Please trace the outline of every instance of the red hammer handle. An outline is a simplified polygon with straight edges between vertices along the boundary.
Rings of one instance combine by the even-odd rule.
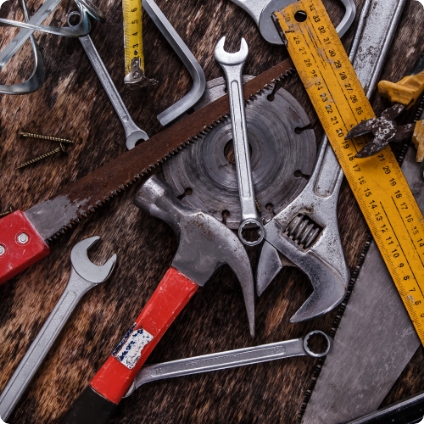
[[[95,391],[113,403],[118,404],[129,388],[144,363],[163,335],[197,290],[199,286],[174,268],[170,268],[165,275],[152,296],[124,338],[92,380],[90,384]]]
[[[43,258],[51,252],[49,247],[35,229],[22,211],[15,211],[0,220],[0,284],[2,284],[19,273]]]

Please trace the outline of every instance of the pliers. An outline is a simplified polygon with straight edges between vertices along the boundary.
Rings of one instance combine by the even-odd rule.
[[[398,142],[414,135],[413,140],[418,149],[417,160],[421,162],[424,158],[424,151],[420,152],[419,147],[424,148],[424,121],[420,121],[403,125],[397,125],[395,120],[403,111],[412,107],[420,97],[424,90],[424,52],[414,66],[410,75],[405,77],[397,83],[393,83],[388,81],[379,81],[378,88],[380,95],[389,99],[395,104],[383,112],[379,118],[373,118],[362,122],[351,129],[345,138],[346,140],[372,133],[374,137],[362,150],[357,153],[356,157],[363,158],[371,156],[379,152],[383,149],[391,142]]]

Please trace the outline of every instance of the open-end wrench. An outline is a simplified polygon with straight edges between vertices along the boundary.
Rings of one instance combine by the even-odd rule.
[[[73,247],[71,254],[72,271],[69,282],[59,300],[25,355],[0,396],[0,416],[3,420],[7,419],[25,391],[71,314],[85,293],[102,282],[106,281],[113,271],[117,257],[115,253],[104,265],[98,266],[91,262],[87,255],[87,251],[101,238],[94,236],[80,242]]]
[[[243,9],[253,18],[259,29],[261,34],[266,41],[273,44],[283,44],[281,39],[272,20],[272,13],[277,10],[281,10],[294,2],[296,0],[230,0],[235,4],[239,6]],[[340,37],[342,37],[354,21],[356,13],[356,7],[353,0],[341,0],[345,7],[346,13],[337,28]]]
[[[152,20],[179,57],[191,75],[193,83],[192,87],[186,95],[174,104],[159,114],[156,119],[164,126],[175,120],[186,112],[198,102],[202,96],[206,88],[206,78],[203,70],[199,63],[179,35],[153,0],[143,0],[143,7]]]
[[[224,71],[226,79],[230,105],[230,111],[232,126],[234,150],[239,194],[241,204],[242,220],[238,230],[239,238],[245,245],[252,246],[260,244],[264,237],[264,229],[257,212],[251,168],[250,159],[250,150],[247,135],[247,131],[243,90],[242,75],[243,66],[248,55],[248,45],[243,37],[241,41],[241,47],[239,51],[235,53],[227,53],[224,48],[226,38],[222,37],[216,45],[214,53],[216,59]],[[248,228],[253,228],[258,231],[258,235],[255,241],[249,241],[244,238],[243,230]]]
[[[126,147],[130,149],[134,148],[138,141],[142,140],[146,141],[149,137],[146,132],[142,130],[134,123],[107,70],[102,60],[89,35],[78,38],[87,55],[105,91],[123,127],[126,138]],[[72,27],[72,16],[80,16],[80,13],[75,11],[70,13],[67,18],[68,25]]]
[[[154,381],[191,375],[233,368],[261,363],[298,356],[308,356],[316,358],[320,358],[326,356],[329,352],[331,348],[332,340],[328,335],[320,331],[312,331],[302,338],[239,349],[182,359],[163,363],[148,365],[144,366],[137,375],[132,385],[125,396],[126,397],[130,396],[136,389],[143,385]],[[326,347],[324,351],[318,352],[310,348],[308,342],[312,336],[320,336],[326,343]]]
[[[284,265],[295,265],[307,272],[315,291],[292,318],[292,322],[302,321],[322,314],[337,306],[342,300],[348,284],[349,276],[341,244],[337,221],[337,200],[343,177],[343,173],[326,136],[321,144],[319,157],[313,174],[301,195],[275,217],[265,226],[266,240],[259,262],[257,278],[257,289],[260,296]],[[402,2],[393,10],[371,0],[366,0],[362,10],[357,31],[349,57],[368,96],[373,93],[386,56],[387,50],[396,28],[396,23],[402,10]],[[379,9],[379,13],[373,13],[373,18],[367,21],[371,7]],[[364,54],[370,50],[378,52],[374,55]],[[281,258],[278,251],[288,257]],[[374,48],[378,39],[379,49]]]

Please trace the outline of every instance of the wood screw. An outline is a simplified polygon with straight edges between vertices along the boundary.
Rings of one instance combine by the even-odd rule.
[[[74,144],[74,141],[67,139],[56,137],[49,136],[26,132],[22,130],[21,129],[18,133],[19,137],[30,138],[41,139],[46,140],[69,144]]]
[[[67,152],[63,144],[61,143],[60,142],[60,147],[56,148],[56,149],[46,153],[33,159],[18,166],[14,169],[20,169],[27,166],[44,159],[53,155],[60,152],[67,153]]]

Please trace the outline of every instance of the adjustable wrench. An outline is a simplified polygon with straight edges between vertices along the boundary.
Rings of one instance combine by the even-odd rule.
[[[137,375],[132,385],[125,396],[129,396],[142,385],[155,381],[160,380],[233,368],[266,362],[298,356],[309,356],[315,358],[321,358],[327,355],[331,351],[332,340],[327,334],[321,331],[310,331],[305,337],[291,340],[261,345],[247,348],[239,349],[193,357],[163,363],[148,365],[144,366]],[[320,336],[326,343],[326,347],[324,351],[320,352],[314,350],[309,347],[309,339],[314,336]]]
[[[111,78],[102,60],[89,35],[78,38],[87,55],[117,115],[123,127],[126,138],[126,146],[129,150],[135,147],[138,141],[141,140],[145,141],[149,139],[149,137],[146,132],[142,130],[135,124],[130,115]],[[79,16],[80,13],[75,11],[70,13],[67,18],[68,25],[72,27],[71,20],[72,16]]]
[[[229,53],[224,50],[225,40],[223,36],[215,47],[214,56],[224,71],[226,78],[229,97],[235,159],[238,186],[241,205],[242,219],[238,231],[239,238],[245,245],[252,246],[260,244],[264,237],[264,230],[262,224],[259,219],[256,207],[254,191],[250,160],[250,152],[247,133],[244,98],[243,93],[242,72],[244,64],[248,54],[248,47],[244,38],[242,38],[240,51],[236,53]],[[254,241],[249,241],[245,239],[243,232],[245,228],[256,228],[258,232],[258,238]]]
[[[292,322],[302,321],[327,312],[337,306],[343,299],[345,290],[348,284],[349,274],[345,261],[338,230],[336,209],[338,196],[343,177],[343,173],[326,136],[321,144],[319,157],[313,174],[302,194],[269,222],[265,227],[265,239],[269,242],[264,245],[258,268],[257,287],[260,296],[284,265],[293,265],[294,259],[298,261],[296,265],[308,274],[315,289],[312,295],[292,318]],[[393,13],[381,13],[372,30],[373,38],[364,30],[373,1],[367,0],[362,10],[358,28],[349,57],[368,96],[373,92],[383,65],[387,49],[382,47],[376,55],[367,55],[367,60],[363,59],[362,54],[375,49],[376,40],[390,40],[396,28],[396,21],[393,17]],[[280,257],[277,250],[287,256],[289,260]],[[396,17],[400,13],[396,9]],[[327,261],[331,258],[331,264]]]
[[[94,265],[87,256],[87,250],[101,238],[96,236],[84,240],[75,245],[71,252],[71,258],[72,268],[69,282],[52,312],[28,350],[0,396],[0,416],[4,421],[8,418],[28,386],[71,314],[85,293],[99,284],[107,280],[113,271],[117,257],[115,253],[103,266]]]
[[[280,10],[293,3],[296,0],[230,0],[235,4],[245,10],[254,20],[258,27],[263,38],[269,43],[281,45],[283,43],[272,20],[272,13],[277,10]],[[354,21],[356,13],[356,7],[353,0],[341,0],[345,7],[346,13],[337,28],[340,38],[344,35]]]

